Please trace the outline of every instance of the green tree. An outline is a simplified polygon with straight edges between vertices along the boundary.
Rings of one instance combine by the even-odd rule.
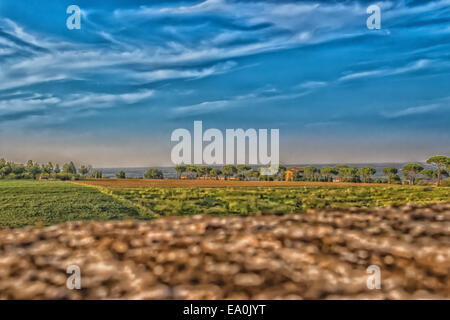
[[[187,165],[186,168],[187,169],[184,171],[188,173],[190,177],[195,177],[195,176],[197,173],[197,167],[192,165]]]
[[[337,165],[333,168],[336,170],[337,174],[340,178],[344,178],[345,170],[342,169],[345,169],[350,168],[346,165],[340,164],[342,165]]]
[[[401,184],[402,180],[400,176],[398,174],[394,174],[391,178],[391,183],[397,184]]]
[[[338,172],[339,176],[341,176],[342,177],[344,181],[351,182],[355,182],[359,181],[358,169],[356,168],[350,168],[346,166],[345,167],[341,167]]]
[[[240,179],[245,179],[245,173],[249,170],[251,170],[251,167],[247,165],[237,165],[236,169],[237,169]]]
[[[324,176],[328,182],[331,182],[332,180],[332,176],[337,174],[338,172],[335,168],[327,167],[323,167],[320,172],[322,176]]]
[[[63,170],[62,168],[63,173],[74,174],[78,173],[77,172],[76,168],[73,162],[72,161],[69,163],[67,163],[63,165]]]
[[[227,178],[234,176],[237,172],[237,168],[233,165],[226,165],[222,167],[222,173],[226,180]]]
[[[30,174],[33,178],[34,179],[35,179],[37,175],[41,173],[41,169],[39,165],[40,164],[35,163],[34,164],[32,160],[28,160],[26,166],[25,165],[26,172]]]
[[[101,179],[102,177],[102,171],[98,170],[95,170],[93,173],[93,177],[97,179]]]
[[[164,177],[163,172],[159,169],[155,168],[151,168],[145,173],[144,178],[149,179],[163,179]]]
[[[210,174],[209,173],[212,169],[211,167],[207,166],[202,166],[197,169],[197,174],[202,177],[206,177]]]
[[[349,181],[354,182],[360,182],[359,173],[359,172],[358,168],[350,168],[349,171]]]
[[[422,171],[421,174],[427,178],[429,180],[430,180],[436,177],[437,175],[435,171],[430,169],[426,169]]]
[[[214,168],[209,171],[209,177],[217,179],[222,173],[220,169]]]
[[[25,166],[22,164],[11,163],[11,167],[12,173],[16,174],[17,175],[21,175],[26,172]]]
[[[414,184],[417,174],[419,174],[423,169],[423,167],[418,164],[412,163],[408,164],[407,164],[403,167],[402,172],[403,176],[408,180],[410,184]]]
[[[363,181],[367,183],[371,181],[372,176],[376,173],[376,169],[372,167],[365,167],[360,169],[359,170],[359,175],[363,177]]]
[[[4,177],[5,177],[11,173],[12,173],[12,167],[10,162],[7,162],[0,170],[0,172],[3,178]]]
[[[177,178],[179,179],[181,177],[182,173],[186,171],[186,166],[184,165],[177,165],[175,168],[176,173],[177,171]]]
[[[277,175],[279,176],[279,180],[285,181],[283,180],[285,180],[287,167],[283,165],[281,165],[280,163],[279,168]]]
[[[447,170],[443,169],[441,171],[441,177],[445,177],[448,178],[449,176],[449,172]]]
[[[319,171],[316,167],[310,166],[308,166],[304,168],[304,176],[305,176],[307,180],[312,181],[316,180],[316,176]]]
[[[126,178],[126,174],[125,172],[121,170],[116,176],[118,179],[124,179]]]
[[[89,167],[84,166],[86,165],[82,165],[79,169],[79,173],[83,176],[87,175],[88,174],[90,170]]]
[[[61,172],[59,165],[60,164],[56,164],[54,170],[55,173],[57,174]]]
[[[28,160],[26,164],[26,168],[27,172],[31,172],[33,168],[34,164],[32,160]]]
[[[42,168],[42,172],[46,174],[51,174],[54,170],[53,164],[51,162],[47,162],[49,163],[45,165],[43,163]]]
[[[258,170],[250,170],[250,171],[246,173],[246,177],[250,179],[252,178],[253,179],[259,179],[260,175],[260,171]]]
[[[398,174],[398,169],[392,166],[384,168],[382,170],[383,175],[387,177],[389,185],[390,184],[391,184],[393,177]]]
[[[450,158],[446,156],[434,156],[430,158],[427,161],[428,164],[431,164],[437,167],[437,172],[436,170],[437,176],[437,177],[438,183],[437,181],[438,187],[441,183],[441,173],[442,169],[447,167],[448,166],[450,162]]]

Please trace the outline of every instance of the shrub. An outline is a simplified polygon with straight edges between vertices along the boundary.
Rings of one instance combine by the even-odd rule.
[[[98,179],[102,178],[102,171],[98,170],[95,170],[93,173],[92,177]]]
[[[162,179],[164,178],[163,173],[161,170],[155,168],[151,168],[145,173],[144,178],[149,179]]]

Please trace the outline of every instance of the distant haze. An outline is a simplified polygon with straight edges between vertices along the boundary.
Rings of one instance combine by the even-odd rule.
[[[120,171],[124,171],[127,177],[132,178],[139,178],[143,177],[145,173],[150,167],[137,167],[131,168],[123,167],[121,168],[94,168],[102,171],[103,177],[114,178]],[[348,164],[352,167],[361,168],[365,166],[369,166],[374,167],[377,171],[374,177],[382,177],[382,169],[385,167],[393,166],[400,170],[406,163],[395,163],[373,164],[365,164]],[[162,171],[165,178],[176,178],[177,174],[174,167],[157,167]],[[298,167],[305,167],[309,165],[313,165],[320,169],[320,168],[328,166],[335,166],[335,164],[320,165],[312,164],[292,164],[286,166],[291,167],[289,166]],[[429,165],[422,163],[425,168],[432,168]],[[252,168],[257,168],[257,165]]]

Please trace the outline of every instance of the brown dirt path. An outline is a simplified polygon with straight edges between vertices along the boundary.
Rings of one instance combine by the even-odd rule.
[[[213,180],[189,180],[167,179],[162,180],[152,179],[96,179],[92,180],[74,181],[74,183],[101,187],[116,188],[138,188],[161,187],[177,187],[181,188],[185,187],[212,188],[237,187],[282,187],[323,186],[344,187],[353,186],[386,187],[390,186],[394,187],[397,185],[393,185],[370,183],[347,183],[313,182],[275,181],[235,181]]]

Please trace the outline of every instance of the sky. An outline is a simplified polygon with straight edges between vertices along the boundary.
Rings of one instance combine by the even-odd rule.
[[[450,0],[351,1],[225,0],[187,1],[95,0],[30,0],[26,1],[0,0],[0,156],[19,163],[31,159],[41,162],[65,162],[69,160],[98,167],[171,166],[170,152],[175,143],[170,141],[171,133],[178,128],[193,130],[193,121],[202,120],[204,128],[280,129],[280,158],[282,163],[364,163],[422,161],[435,154],[450,155]],[[373,3],[381,7],[381,29],[367,29],[367,7]],[[69,30],[66,25],[68,6],[73,4],[81,8],[81,29]]]

